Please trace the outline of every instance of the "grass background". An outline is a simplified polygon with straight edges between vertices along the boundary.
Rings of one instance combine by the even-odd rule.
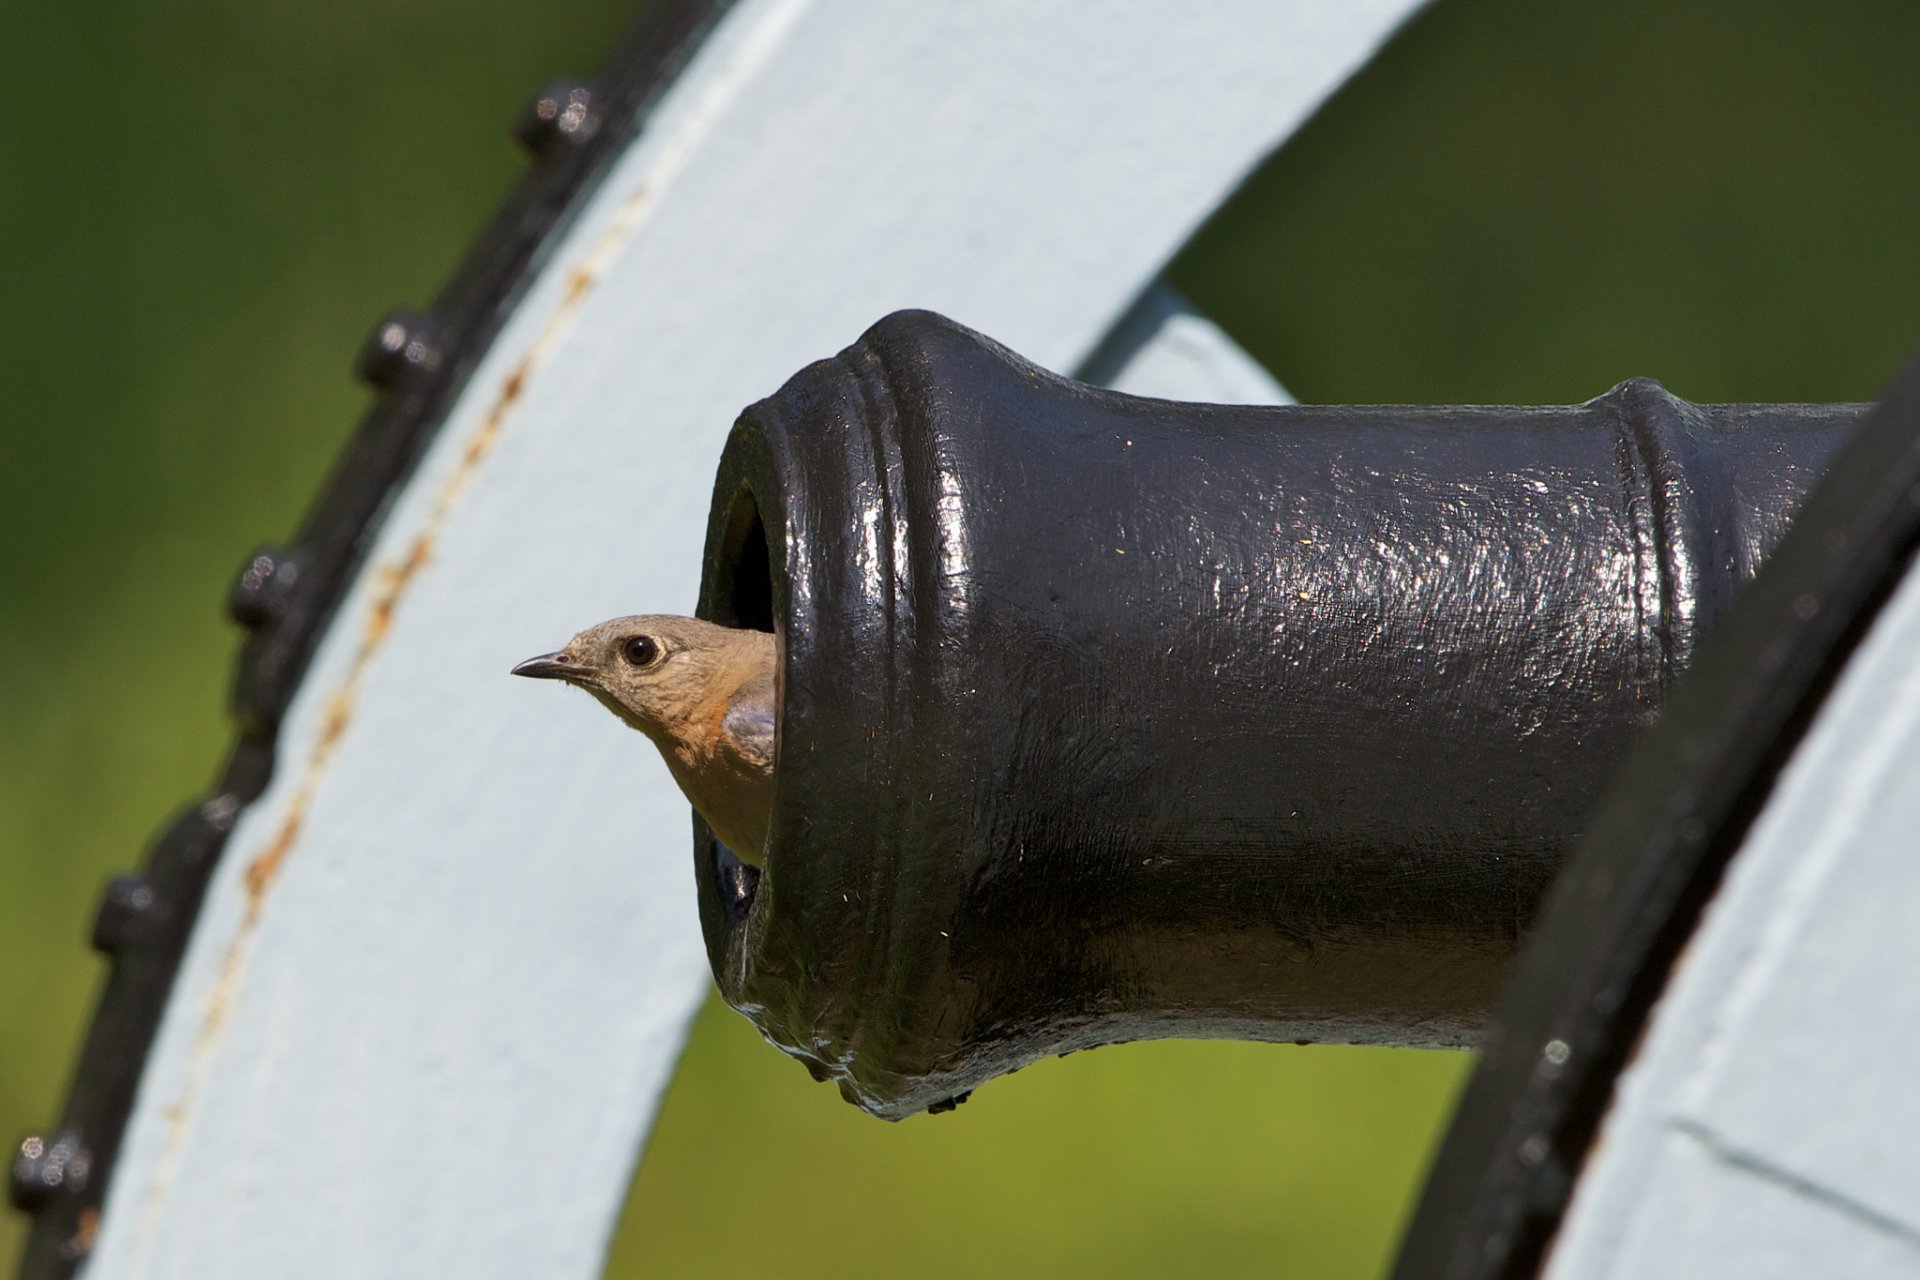
[[[32,6],[13,0],[0,23],[0,77],[11,97],[0,140],[0,895],[0,1138],[54,1121],[101,972],[83,940],[104,878],[138,863],[145,838],[210,780],[230,738],[223,711],[235,636],[220,605],[243,551],[290,530],[364,402],[346,368],[363,333],[388,305],[429,299],[521,166],[504,127],[536,82],[593,67],[632,6],[603,0],[559,6],[489,0],[174,0],[166,6]],[[1264,170],[1173,265],[1171,277],[1306,400],[1577,401],[1643,373],[1694,399],[1871,399],[1920,337],[1920,8],[1895,0],[1818,7],[1786,0],[1580,5],[1519,0],[1439,0]],[[1365,1277],[1382,1273],[1467,1062],[1456,1055],[1222,1044],[1141,1044],[1049,1062],[985,1089],[957,1115],[885,1126],[858,1115],[762,1044],[741,1018],[708,1008],[636,1181],[609,1274],[695,1277],[1214,1273]],[[0,1260],[18,1254],[22,1220],[0,1212]]]

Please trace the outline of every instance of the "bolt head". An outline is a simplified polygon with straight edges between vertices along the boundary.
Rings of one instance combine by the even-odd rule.
[[[362,346],[354,364],[358,375],[374,386],[389,390],[401,388],[433,373],[441,363],[442,345],[439,329],[427,316],[415,311],[400,309],[388,313],[374,328]]]
[[[162,922],[164,902],[156,886],[143,875],[121,875],[109,882],[94,922],[92,942],[95,949],[111,954],[139,944],[154,936]]]
[[[277,615],[298,579],[302,562],[297,553],[283,547],[265,546],[256,550],[242,566],[229,593],[228,608],[230,616],[240,625],[250,628],[263,626]]]
[[[90,1154],[73,1133],[63,1133],[50,1137],[30,1134],[18,1144],[11,1172],[9,1197],[15,1208],[31,1213],[43,1208],[59,1196],[75,1194],[84,1189],[90,1166]]]
[[[584,142],[597,129],[599,117],[591,87],[578,81],[563,78],[544,86],[521,112],[514,125],[515,136],[532,153],[543,156]]]

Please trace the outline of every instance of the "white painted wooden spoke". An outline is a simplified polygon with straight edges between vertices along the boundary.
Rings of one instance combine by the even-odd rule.
[[[384,525],[285,719],[273,785],[240,822],[209,892],[146,1073],[89,1270],[96,1277],[587,1276],[597,1272],[634,1158],[708,979],[693,910],[688,812],[647,746],[586,700],[506,677],[507,666],[610,614],[692,605],[713,465],[735,411],[898,306],[937,308],[1055,369],[1075,369],[1204,216],[1416,7],[1414,0],[1250,0],[1130,9],[1003,0],[904,5],[738,0],[549,253]]]
[[[1195,311],[1187,301],[1163,282],[1152,285],[1116,324],[1098,350],[1076,371],[1076,376],[1132,395],[1204,403],[1235,404],[1293,404],[1293,399],[1273,376],[1214,323]]]
[[[1920,723],[1920,572],[1911,572],[1858,651],[1778,785],[1686,952],[1617,1095],[1546,1272],[1554,1280],[1920,1276],[1920,1097],[1912,1078],[1920,1053]]]

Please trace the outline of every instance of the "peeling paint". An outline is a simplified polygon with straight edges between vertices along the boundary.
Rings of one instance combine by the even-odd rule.
[[[165,1211],[180,1168],[200,1102],[237,1003],[267,903],[299,845],[310,806],[354,720],[362,689],[416,580],[432,562],[442,534],[534,378],[552,358],[583,305],[731,103],[780,44],[810,0],[792,0],[774,10],[758,35],[713,82],[664,140],[644,179],[636,183],[584,257],[564,270],[562,295],[524,353],[502,379],[480,423],[473,429],[403,557],[368,567],[366,580],[372,583],[359,625],[359,640],[344,677],[326,699],[321,731],[307,754],[274,835],[242,871],[245,911],[225,949],[198,1021],[182,1081],[172,1100],[158,1108],[166,1132],[147,1187],[131,1273],[144,1276],[154,1268]],[[90,1249],[101,1222],[97,1213],[83,1227],[84,1249]]]
[[[297,848],[309,807],[354,718],[363,685],[390,634],[395,617],[422,571],[432,563],[438,540],[536,374],[550,356],[621,245],[636,228],[648,206],[648,188],[642,187],[624,204],[582,265],[570,269],[564,296],[523,357],[503,379],[489,409],[464,446],[457,466],[443,483],[430,512],[402,558],[373,568],[374,591],[365,608],[359,643],[340,686],[328,697],[322,730],[304,762],[300,782],[290,798],[275,835],[244,869],[246,908],[238,930],[230,940],[204,1009],[184,1082],[174,1101],[163,1108],[168,1134],[149,1189],[142,1229],[142,1264],[149,1264],[163,1211],[189,1135],[197,1104],[232,1013],[267,901]]]
[[[89,1208],[80,1212],[74,1233],[64,1245],[64,1253],[70,1258],[83,1258],[90,1252],[98,1235],[101,1217],[99,1208]]]

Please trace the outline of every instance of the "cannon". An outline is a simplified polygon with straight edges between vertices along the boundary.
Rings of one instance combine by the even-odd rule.
[[[942,316],[900,312],[745,411],[729,437],[715,483],[700,609],[712,621],[773,630],[781,652],[776,794],[764,876],[696,829],[694,854],[708,954],[723,996],[851,1101],[883,1117],[948,1106],[985,1079],[1048,1055],[1158,1035],[1455,1047],[1472,1045],[1540,902],[1605,782],[1734,592],[1753,575],[1861,406],[1694,406],[1641,379],[1568,408],[1183,405],[1103,391],[1053,375]]]

